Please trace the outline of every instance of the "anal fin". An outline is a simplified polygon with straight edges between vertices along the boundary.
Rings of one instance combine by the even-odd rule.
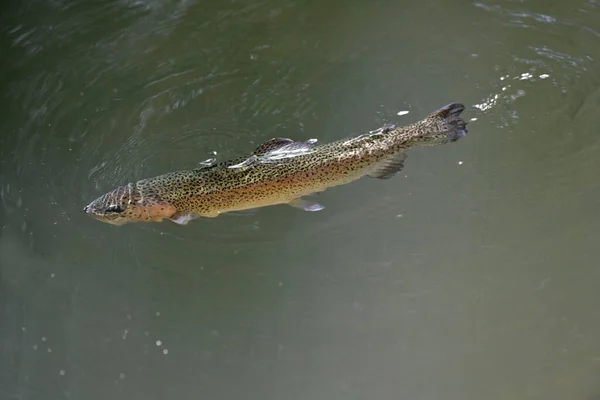
[[[380,162],[375,170],[368,174],[369,177],[380,179],[389,179],[404,168],[404,164],[407,157],[407,154],[403,151]]]

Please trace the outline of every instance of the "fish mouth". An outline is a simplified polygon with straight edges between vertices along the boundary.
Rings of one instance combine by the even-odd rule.
[[[91,216],[100,216],[104,214],[96,207],[94,207],[94,204],[98,202],[98,200],[94,200],[93,202],[85,206],[82,211],[87,214]]]
[[[88,213],[89,216],[96,220],[112,225],[119,226],[132,222],[125,218],[108,218],[106,214],[105,214]]]
[[[97,213],[93,210],[92,204],[93,206],[93,203],[92,202],[84,207],[82,211],[87,214],[89,215],[93,215]]]
[[[97,220],[113,225],[122,225],[128,222],[127,220],[120,215],[120,213],[112,212],[105,212],[105,210],[101,208],[99,209],[97,205],[95,205],[98,201],[98,199],[87,205],[83,208],[83,212],[89,216]]]

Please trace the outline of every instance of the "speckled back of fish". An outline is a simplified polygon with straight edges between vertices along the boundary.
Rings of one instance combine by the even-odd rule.
[[[459,116],[464,109],[462,104],[453,103],[438,110],[419,122],[403,127],[387,126],[360,136],[317,146],[315,138],[303,143],[284,138],[274,138],[260,145],[251,155],[192,170],[174,172],[128,184],[105,194],[86,206],[84,210],[93,217],[101,221],[117,225],[133,222],[171,220],[181,225],[199,217],[215,217],[222,213],[280,204],[288,204],[307,211],[320,211],[323,206],[304,197],[331,187],[349,183],[366,175],[374,178],[385,179],[390,178],[403,168],[407,148],[415,146],[430,146],[456,141],[467,133],[466,122]]]

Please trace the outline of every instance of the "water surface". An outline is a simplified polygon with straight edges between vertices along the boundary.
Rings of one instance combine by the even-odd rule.
[[[533,1],[459,2],[424,1],[229,1],[31,1],[5,3],[0,18],[0,97],[2,114],[0,148],[0,397],[8,399],[388,399],[591,400],[600,394],[599,196],[600,4],[596,1],[555,2]],[[184,227],[169,223],[113,227],[88,218],[80,211],[91,200],[119,184],[195,165],[210,157],[222,159],[244,154],[273,136],[330,141],[377,128],[385,122],[410,123],[449,102],[465,103],[470,134],[456,144],[410,151],[405,170],[392,181],[366,179],[320,194],[323,212],[305,213],[286,205],[198,221]]]

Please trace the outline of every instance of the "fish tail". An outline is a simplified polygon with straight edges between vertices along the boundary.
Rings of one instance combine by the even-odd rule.
[[[419,122],[421,135],[416,139],[425,143],[430,142],[432,144],[439,144],[449,142],[454,142],[467,134],[466,121],[459,116],[465,109],[464,104],[456,103],[451,103],[431,113],[423,120]]]

